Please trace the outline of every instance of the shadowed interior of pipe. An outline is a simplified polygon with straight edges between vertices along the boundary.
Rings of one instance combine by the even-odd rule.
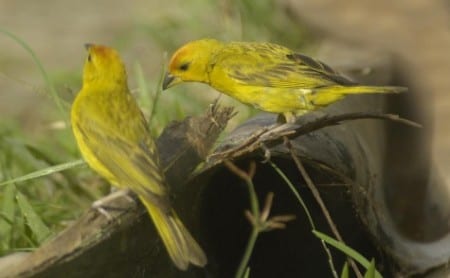
[[[288,223],[286,229],[270,231],[260,234],[250,261],[251,275],[257,277],[291,276],[297,274],[301,274],[305,277],[327,277],[331,275],[326,254],[319,240],[311,233],[312,229],[304,211],[289,187],[269,164],[258,163],[254,179],[254,183],[260,202],[261,207],[268,192],[275,192],[271,215],[295,214],[297,219]],[[200,233],[204,240],[203,244],[209,256],[209,266],[212,272],[221,277],[232,277],[240,261],[250,234],[251,227],[248,221],[244,216],[244,211],[250,207],[247,187],[245,183],[226,168],[222,166],[217,169],[212,169],[209,174],[200,176],[196,183],[204,186],[200,195]],[[381,255],[374,247],[359,220],[350,200],[348,186],[335,176],[324,171],[313,167],[304,162],[306,169],[319,189],[326,205],[333,219],[347,244],[368,258],[375,258],[379,270],[387,270]],[[309,209],[318,230],[332,236],[331,232],[321,211],[291,159],[271,158],[297,188]],[[344,257],[341,252],[330,247],[337,269],[339,273],[344,263]],[[249,160],[245,159],[236,164],[243,169],[247,169]]]
[[[442,200],[437,200],[432,196],[441,196],[445,195],[447,200],[450,200],[448,194],[439,183],[443,181],[432,177],[433,172],[430,153],[432,128],[431,113],[425,104],[429,101],[429,95],[424,88],[421,88],[420,84],[416,84],[410,79],[403,81],[400,72],[395,75],[396,79],[395,84],[408,84],[409,89],[407,93],[389,97],[388,110],[393,111],[404,117],[420,123],[423,127],[419,129],[386,122],[386,154],[389,154],[383,162],[384,181],[383,181],[386,203],[398,231],[407,238],[421,242],[431,242],[439,239],[449,233],[449,212],[439,204]]]

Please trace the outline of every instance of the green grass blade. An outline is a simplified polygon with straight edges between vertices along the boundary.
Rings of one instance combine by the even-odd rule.
[[[26,234],[24,229],[17,228],[16,226],[18,226],[16,222],[11,219],[7,217],[1,212],[0,213],[0,220],[2,220],[9,224],[9,225],[13,227],[13,232],[18,234],[19,235],[27,242],[29,246],[34,246],[35,244],[31,238]],[[6,253],[11,250],[15,250],[18,251],[18,248],[14,248],[13,243],[11,243],[9,247],[7,249],[3,250],[0,249],[0,256]],[[34,249],[36,248],[30,247],[30,249]]]
[[[365,272],[364,278],[375,278],[375,269],[376,271],[375,265],[375,261],[372,259],[370,263],[369,269],[368,267],[366,274]]]
[[[332,238],[327,235],[316,230],[312,230],[313,234],[320,239],[324,241],[328,244],[334,247],[353,259],[363,266],[364,268],[369,269],[371,262],[370,262],[355,250],[348,246]],[[375,275],[374,277],[378,278],[382,278],[382,276],[379,272],[375,270]]]
[[[0,212],[0,220],[2,220],[6,222],[7,223],[12,226],[14,222],[13,221],[12,219],[8,217],[2,212]]]
[[[22,212],[26,219],[26,222],[35,236],[36,240],[40,243],[48,237],[49,237],[51,233],[49,229],[43,221],[35,211],[30,203],[29,204],[28,198],[19,191],[17,191],[16,197],[18,206]]]
[[[47,175],[65,170],[83,165],[86,163],[84,161],[80,159],[81,160],[77,160],[57,165],[46,168],[30,173],[26,175],[9,180],[1,182],[0,186],[4,186],[13,183],[17,183],[22,182],[40,177],[46,176]]]
[[[340,277],[343,278],[349,278],[349,271],[348,264],[349,263],[345,262],[342,270],[341,275]]]
[[[144,73],[142,67],[140,63],[135,63],[134,66],[135,79],[137,83],[138,91],[137,98],[141,107],[141,109],[146,109],[144,110],[148,111],[148,115],[151,115],[153,107],[152,106],[152,98],[150,93],[149,86]]]
[[[313,231],[317,228],[316,227],[312,217],[306,204],[300,195],[298,191],[289,179],[276,164],[271,161],[269,161],[270,164],[274,169],[286,183],[289,187],[292,192],[297,199],[299,203],[302,207],[306,215],[311,226]],[[324,242],[325,241],[321,241],[321,243],[328,258],[328,262],[331,270],[333,274],[333,277],[337,277],[337,272],[334,264],[332,255],[330,251]]]
[[[247,267],[245,272],[243,276],[243,278],[249,278],[250,276],[250,267]]]
[[[316,227],[308,208],[306,204],[295,187],[289,179],[281,170],[276,164],[271,161],[269,161],[269,162],[271,166],[280,176],[286,183],[302,207],[304,211],[313,230],[315,230]]]
[[[167,54],[165,51],[163,54],[163,60],[160,74],[155,91],[156,92],[153,101],[152,109],[150,115],[149,121],[150,125],[151,125],[153,118],[156,113],[158,105],[159,99],[162,93],[162,86],[165,76],[167,64]]]
[[[50,96],[56,104],[60,112],[63,117],[63,119],[67,119],[68,114],[64,108],[63,104],[49,76],[34,51],[28,45],[26,42],[17,36],[10,32],[1,28],[0,27],[0,32],[4,34],[9,37],[16,42],[28,52],[32,58],[39,70],[42,75],[47,86],[50,92]]]
[[[1,246],[1,250],[7,250],[11,248],[10,243],[11,245],[11,233],[13,228],[13,224],[12,219],[14,219],[15,207],[15,203],[14,199],[15,199],[16,188],[14,184],[8,184],[4,189],[2,201],[2,207],[1,209],[2,219],[0,219],[0,236],[1,240],[0,242]]]

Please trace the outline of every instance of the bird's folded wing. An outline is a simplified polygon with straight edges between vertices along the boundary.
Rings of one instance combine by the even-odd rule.
[[[129,188],[139,195],[145,196],[155,203],[164,206],[167,198],[167,189],[165,185],[165,180],[158,164],[158,158],[156,153],[155,146],[151,139],[146,137],[137,142],[131,141],[124,138],[120,132],[107,132],[102,124],[91,121],[88,126],[79,127],[84,140],[85,144],[91,151],[102,165],[107,170],[115,177],[119,187],[125,188]]]
[[[323,63],[301,54],[293,53],[288,54],[284,53],[273,53],[273,55],[268,55],[271,53],[245,53],[237,55],[229,55],[214,66],[220,67],[228,77],[233,79],[243,85],[267,87],[292,88],[295,89],[314,89],[327,86],[338,85],[352,85],[354,83],[335,72],[330,67]]]

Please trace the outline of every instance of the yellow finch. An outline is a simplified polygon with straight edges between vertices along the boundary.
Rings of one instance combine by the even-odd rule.
[[[74,134],[80,150],[88,165],[116,187],[130,189],[136,193],[147,209],[166,248],[170,257],[178,268],[183,270],[187,269],[190,263],[199,266],[203,266],[208,262],[204,253],[177,216],[171,205],[164,176],[160,168],[156,146],[149,132],[146,121],[128,87],[125,67],[116,51],[105,46],[86,44],[88,55],[84,66],[83,77],[83,86],[73,104],[71,112],[71,121]]]
[[[340,75],[323,63],[279,45],[270,43],[246,42],[230,42],[226,43],[211,39],[203,39],[187,43],[176,51],[170,60],[168,72],[163,83],[163,90],[182,82],[201,82],[209,85],[221,92],[263,111],[282,114],[287,122],[295,122],[295,116],[329,105],[351,94],[382,93],[394,93],[406,91],[406,87],[372,86],[365,86],[357,84]]]

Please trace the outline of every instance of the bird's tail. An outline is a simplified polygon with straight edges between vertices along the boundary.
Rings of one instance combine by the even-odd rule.
[[[361,85],[347,86],[341,86],[337,85],[335,86],[330,86],[324,87],[317,89],[314,93],[309,96],[310,101],[314,102],[314,105],[321,106],[325,106],[330,104],[343,98],[347,95],[362,94],[367,94],[390,93],[400,93],[409,90],[405,87],[395,86],[365,86]]]
[[[167,250],[170,257],[177,267],[182,270],[186,270],[190,263],[202,267],[207,264],[207,258],[200,246],[191,235],[173,210],[167,212],[141,197],[140,198],[143,203],[144,203]]]
[[[383,93],[398,93],[405,92],[409,89],[407,87],[395,86],[370,86],[356,85],[354,86],[334,86],[328,87],[326,88],[334,92],[336,94],[340,94],[344,95],[353,94],[360,94]]]

